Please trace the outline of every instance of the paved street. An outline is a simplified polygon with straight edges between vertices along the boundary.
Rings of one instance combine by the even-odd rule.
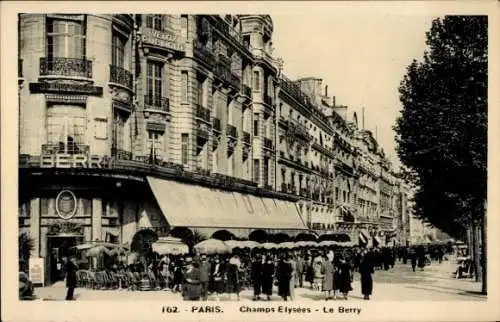
[[[374,293],[371,300],[375,301],[444,301],[467,300],[482,300],[486,298],[478,294],[482,285],[469,279],[454,279],[451,274],[454,270],[453,264],[448,261],[441,264],[434,263],[423,271],[412,272],[411,266],[398,263],[394,269],[387,271],[375,271]],[[153,291],[145,292],[121,290],[99,290],[77,289],[75,293],[78,300],[118,300],[175,301],[180,299],[180,295],[165,291]],[[51,287],[39,288],[35,291],[38,298],[46,300],[63,300],[65,295],[64,284],[60,283]],[[315,300],[323,300],[323,293],[304,288],[295,289],[296,300],[304,301]],[[355,273],[355,280],[353,284],[353,288],[348,301],[363,301],[360,292],[359,274]],[[241,295],[241,301],[252,301],[252,290],[244,290]],[[220,300],[224,301],[228,300],[227,295],[223,295]],[[273,300],[281,300],[278,296],[274,295]],[[209,300],[217,300],[212,295]],[[233,294],[232,301],[237,300]],[[336,301],[345,301],[339,299]]]

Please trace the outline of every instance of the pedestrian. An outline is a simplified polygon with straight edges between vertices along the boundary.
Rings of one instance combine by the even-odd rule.
[[[286,301],[290,295],[290,281],[292,274],[292,268],[289,262],[288,255],[284,255],[278,263],[276,275],[278,280],[278,295],[281,296],[284,301]]]
[[[237,296],[237,301],[241,300],[239,299],[240,288],[240,281],[239,270],[241,263],[237,255],[234,255],[226,264],[226,274],[227,278],[226,279],[227,282],[226,286],[226,290],[229,296],[229,301],[234,292]]]
[[[262,281],[262,293],[266,295],[267,296],[267,300],[270,301],[271,299],[273,285],[275,270],[275,266],[271,256],[267,255],[265,259],[265,262],[263,266]]]
[[[369,300],[373,290],[373,280],[372,275],[374,272],[373,258],[373,254],[365,251],[361,260],[359,271],[361,279],[361,291],[363,295],[365,300]]]
[[[418,253],[417,264],[421,271],[423,271],[425,266],[426,258],[425,253],[423,249],[420,249]]]
[[[322,268],[323,279],[322,282],[322,289],[325,294],[325,299],[326,301],[330,299],[332,290],[334,290],[334,266],[332,262],[328,257],[329,256],[325,256],[323,261]],[[334,299],[335,297],[335,290],[334,292]]]
[[[201,258],[200,269],[199,267],[200,273],[201,297],[202,301],[206,301],[208,296],[208,290],[210,278],[211,267],[211,263],[207,260],[207,256],[204,254],[202,254]]]
[[[410,253],[410,256],[411,266],[414,273],[416,271],[417,261],[417,255],[415,251],[413,249]]]
[[[260,300],[260,295],[262,291],[262,276],[263,272],[264,258],[260,254],[256,254],[252,263],[251,268],[251,276],[254,293],[253,296],[253,301]]]
[[[322,289],[323,280],[324,276],[323,269],[323,261],[321,257],[316,257],[314,260],[313,267],[314,275],[313,286],[313,290],[316,290],[321,291]]]
[[[183,260],[182,258],[177,261],[174,265],[173,292],[175,293],[181,291],[182,291],[182,285],[184,277],[183,274],[184,274],[183,269]]]
[[[297,258],[296,265],[296,285],[298,282],[298,287],[302,288],[303,286],[303,278],[305,267],[305,262],[303,257],[300,253]]]
[[[200,277],[199,262],[193,262],[192,258],[188,257],[186,260],[186,270],[184,276],[184,281],[182,289],[183,299],[190,301],[198,301],[201,296],[201,288]]]
[[[353,290],[352,289],[352,268],[350,264],[343,258],[340,258],[339,261],[338,270],[339,274],[338,283],[338,288],[340,292],[344,295],[344,299],[347,299],[348,293]]]
[[[76,273],[78,269],[77,265],[73,262],[75,260],[72,258],[64,257],[63,260],[65,266],[64,269],[65,269],[67,293],[65,299],[69,301],[75,300],[74,297],[74,291],[77,285],[77,278]]]
[[[295,260],[292,255],[288,257],[288,262],[291,268],[291,275],[289,285],[289,287],[290,298],[293,302],[294,298],[294,290],[296,282],[295,278],[296,278],[297,265]]]
[[[314,283],[314,278],[313,261],[312,256],[309,256],[306,262],[305,263],[305,281],[310,283],[310,288],[313,289]]]
[[[214,259],[214,264],[212,265],[211,272],[211,277],[213,288],[213,290],[216,294],[216,299],[217,301],[221,298],[220,297],[224,292],[224,288],[225,282],[224,278],[225,274],[224,266],[220,261],[219,257],[217,255]]]

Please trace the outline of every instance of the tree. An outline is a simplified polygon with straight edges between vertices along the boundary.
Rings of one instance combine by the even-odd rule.
[[[421,62],[414,60],[409,66],[399,89],[400,98],[403,108],[394,128],[396,132],[397,152],[416,187],[414,214],[453,237],[463,239],[469,232],[473,232],[474,257],[477,269],[479,265],[479,250],[476,230],[480,229],[484,256],[486,256],[485,220],[485,205],[487,186],[487,28],[487,16],[447,16],[443,19],[435,19],[430,30],[426,35],[428,48]],[[486,292],[486,264],[483,268],[483,292]]]
[[[18,253],[20,264],[20,271],[27,271],[28,267],[28,262],[30,255],[34,248],[34,242],[33,238],[31,238],[29,234],[25,232],[22,233],[18,235],[18,248],[19,253]]]

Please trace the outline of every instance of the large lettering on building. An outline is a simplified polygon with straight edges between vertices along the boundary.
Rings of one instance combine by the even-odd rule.
[[[81,154],[72,154],[56,153],[58,154],[42,155],[40,157],[40,167],[43,168],[109,168],[113,168],[114,158],[106,156],[91,155]]]

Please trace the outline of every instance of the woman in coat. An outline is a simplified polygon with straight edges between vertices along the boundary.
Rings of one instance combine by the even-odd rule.
[[[342,257],[339,261],[338,269],[339,273],[338,286],[339,291],[344,295],[344,299],[347,299],[348,291],[349,293],[352,289],[351,283],[352,281],[352,268],[350,264],[343,258]]]
[[[286,256],[279,261],[276,274],[277,274],[278,284],[278,295],[282,297],[285,302],[290,295],[290,281],[292,274],[292,268]]]
[[[372,257],[370,253],[365,252],[360,264],[359,271],[361,279],[361,290],[365,300],[369,300],[373,290],[373,280],[372,275],[374,272],[374,268],[372,260]]]
[[[220,295],[224,293],[225,280],[224,279],[225,275],[225,271],[224,266],[220,261],[219,256],[215,257],[214,262],[211,269],[211,278],[213,290],[217,295],[216,300],[219,300],[220,296]]]
[[[321,289],[323,282],[324,275],[323,270],[323,265],[321,257],[317,257],[314,259],[313,268],[314,275],[313,284],[313,290],[316,290],[321,291]]]
[[[251,278],[253,286],[254,292],[253,300],[259,300],[262,289],[262,279],[264,260],[262,256],[258,255],[257,254],[251,265]]]
[[[328,256],[325,256],[323,261],[322,268],[322,272],[324,276],[323,279],[322,285],[322,289],[325,293],[325,300],[327,300],[331,298],[331,293],[333,289],[334,291],[334,267],[332,261],[328,260]],[[335,292],[334,295],[335,297]]]
[[[239,302],[240,285],[239,266],[235,263],[231,262],[228,260],[225,267],[226,267],[226,280],[227,282],[226,287],[227,293],[229,294],[229,298],[231,301],[231,294],[235,293],[237,295],[237,299]]]
[[[66,287],[68,288],[66,298],[66,300],[74,300],[74,289],[76,288],[77,284],[77,278],[76,273],[78,269],[76,265],[74,264],[73,260],[67,257],[64,257],[65,270],[66,276]]]
[[[304,264],[305,266],[305,281],[310,283],[310,288],[313,289],[314,278],[313,261],[312,256],[309,256]]]
[[[291,268],[291,274],[289,286],[289,295],[291,300],[295,299],[294,298],[294,289],[296,285],[297,264],[296,260],[292,256],[291,255],[288,262]]]
[[[199,265],[197,262],[193,263],[191,258],[187,258],[186,261],[187,264],[186,269],[184,276],[184,281],[182,291],[184,300],[196,301],[200,300],[201,294],[201,287]]]
[[[275,266],[273,260],[272,262],[272,258],[268,255],[262,269],[262,293],[266,295],[268,301],[271,300],[272,290],[275,270]]]

